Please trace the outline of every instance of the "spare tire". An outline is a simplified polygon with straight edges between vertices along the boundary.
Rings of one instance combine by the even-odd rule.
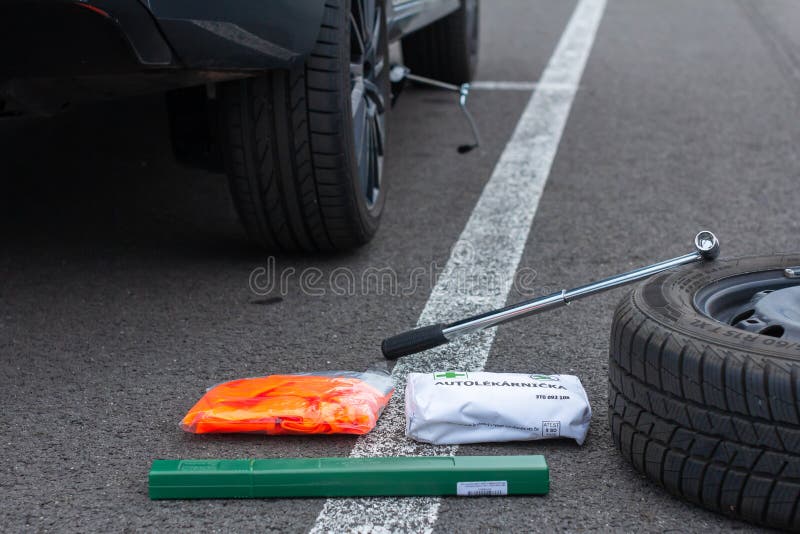
[[[787,267],[800,266],[800,254],[754,257],[705,263],[651,277],[627,295],[616,310],[610,341],[609,416],[613,439],[622,453],[637,469],[675,495],[727,515],[770,526],[800,530],[800,306],[800,280],[784,272]]]

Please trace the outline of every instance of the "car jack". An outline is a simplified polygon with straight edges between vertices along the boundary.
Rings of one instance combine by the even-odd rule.
[[[404,81],[409,80],[418,83],[438,88],[455,92],[459,94],[458,105],[467,120],[469,124],[473,135],[474,143],[461,145],[458,148],[458,152],[462,154],[470,152],[481,145],[481,139],[477,125],[472,115],[467,107],[467,101],[471,87],[469,83],[460,84],[460,86],[413,74],[410,69],[403,65],[393,65],[390,71],[390,79],[392,86],[392,105],[396,101],[403,87]]]

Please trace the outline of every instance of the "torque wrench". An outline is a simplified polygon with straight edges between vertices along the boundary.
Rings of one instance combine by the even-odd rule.
[[[637,281],[667,270],[700,261],[711,261],[719,257],[720,247],[716,237],[711,231],[702,231],[695,236],[693,252],[681,256],[568,290],[564,289],[546,296],[525,301],[502,308],[447,324],[439,324],[421,327],[383,340],[381,347],[385,358],[394,359],[413,354],[445,344],[458,337],[528,316],[552,310],[566,305],[576,300]]]

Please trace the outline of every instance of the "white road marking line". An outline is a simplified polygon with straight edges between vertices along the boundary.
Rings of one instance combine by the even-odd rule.
[[[518,91],[529,92],[539,88],[550,91],[574,91],[577,89],[573,86],[568,84],[556,83],[534,82],[504,81],[476,81],[469,84],[472,90],[483,90]]]
[[[471,89],[482,90],[498,90],[521,91],[532,91],[536,88],[537,84],[534,82],[508,81],[475,81],[470,84]]]
[[[502,306],[505,302],[526,243],[533,219],[554,159],[565,124],[606,4],[606,0],[580,0],[537,87],[479,199],[418,321],[418,326],[445,321]],[[399,360],[392,373],[396,386],[395,395],[373,432],[359,439],[351,453],[353,457],[456,454],[457,446],[436,447],[406,440],[403,402],[406,375],[410,372],[430,372],[448,370],[476,371],[483,369],[496,333],[492,329],[432,351]],[[436,497],[409,498],[328,499],[311,529],[311,533],[332,532],[431,532],[437,520],[440,498]],[[495,283],[464,283],[465,273],[476,281],[490,275]]]

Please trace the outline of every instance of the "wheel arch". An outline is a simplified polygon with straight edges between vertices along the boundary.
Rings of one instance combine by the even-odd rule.
[[[216,0],[147,0],[146,4],[181,61],[186,67],[199,69],[254,70],[285,68],[305,59],[313,48],[320,30],[325,6],[325,0],[238,0],[234,2],[220,2]]]

